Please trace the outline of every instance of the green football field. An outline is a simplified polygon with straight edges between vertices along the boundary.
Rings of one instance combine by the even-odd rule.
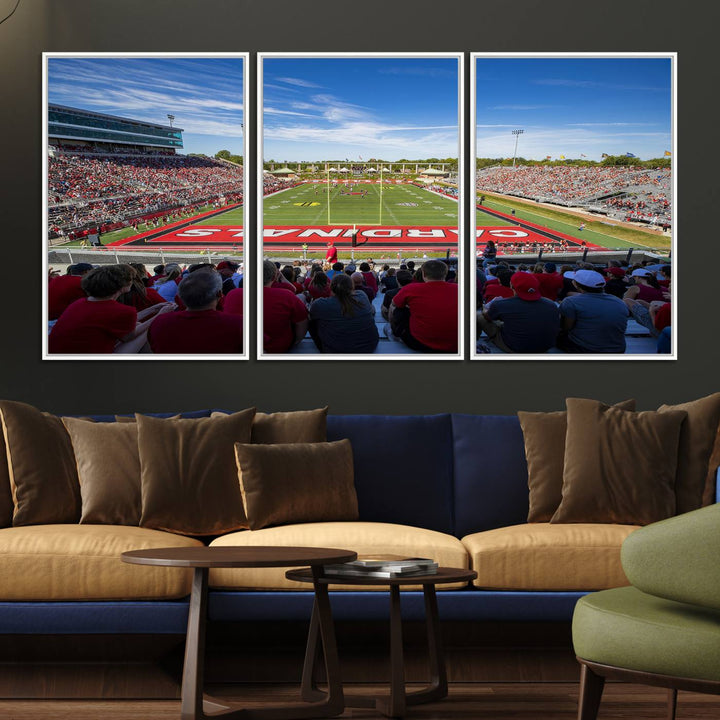
[[[458,227],[458,205],[456,201],[412,185],[382,185],[382,198],[379,184],[357,184],[349,191],[342,184],[331,188],[328,200],[327,185],[309,183],[264,198],[264,224],[270,226],[286,226],[290,225],[319,226],[335,224],[348,225],[372,225],[418,227],[426,226],[447,227]]]
[[[552,209],[541,206],[530,206],[526,203],[485,192],[486,199],[484,205],[490,209],[509,214],[515,209],[517,219],[528,221],[548,229],[557,231],[575,238],[579,241],[583,240],[609,249],[650,248],[662,251],[670,250],[671,238],[663,234],[623,224],[616,221],[596,220],[586,220],[584,230],[579,230],[581,219],[571,213],[566,213],[559,209]],[[497,227],[514,224],[478,210],[477,215],[477,227]]]
[[[242,227],[244,215],[244,209],[242,205],[219,215],[198,221],[195,225],[228,226],[233,226]]]

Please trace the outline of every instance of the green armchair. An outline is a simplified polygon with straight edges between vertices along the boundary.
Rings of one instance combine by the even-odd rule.
[[[668,719],[675,720],[678,689],[720,694],[720,503],[650,525],[634,532],[624,542],[621,555],[622,566],[632,586],[591,593],[577,602],[572,625],[574,650],[581,665],[581,678],[578,720],[596,720],[605,680],[612,679],[669,688]]]

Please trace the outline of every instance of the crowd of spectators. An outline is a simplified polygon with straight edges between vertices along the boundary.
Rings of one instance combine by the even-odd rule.
[[[379,305],[382,318],[388,321],[385,330],[387,336],[419,352],[432,353],[456,353],[458,346],[458,288],[455,271],[439,260],[428,260],[416,269],[412,261],[395,268],[385,265],[378,271],[372,261],[345,264],[341,262],[309,263],[298,261],[284,266],[266,259],[263,266],[263,344],[265,353],[288,353],[309,334],[319,352],[337,354],[358,354],[375,352],[379,341],[375,299],[381,295],[384,301]]]
[[[127,154],[66,152],[50,154],[48,172],[48,221],[52,236],[69,235],[93,226],[98,227],[120,223],[126,223],[168,210],[180,210],[214,203],[219,204],[242,200],[243,186],[242,169],[206,157],[177,155],[143,154]]]
[[[646,262],[632,265],[613,260],[606,266],[583,263],[558,267],[552,262],[538,263],[533,266],[513,265],[503,262],[483,267],[479,260],[476,274],[477,320],[478,335],[485,334],[478,342],[478,352],[491,352],[488,342],[507,353],[544,353],[555,347],[565,352],[586,354],[625,353],[627,322],[631,317],[645,327],[658,341],[658,352],[670,352],[671,298],[671,266]]]
[[[477,172],[476,183],[477,190],[517,196],[538,201],[567,205],[586,206],[624,220],[633,220],[669,227],[671,220],[671,170],[667,168],[648,169],[634,166],[587,167],[564,165],[543,165],[539,166],[522,166],[515,169],[495,166],[482,169]]]
[[[285,179],[273,176],[269,174],[265,174],[263,178],[263,194],[268,195],[294,186],[298,184],[297,180]]]
[[[224,260],[216,266],[204,262],[183,269],[177,264],[157,265],[152,276],[142,264],[122,264],[94,267],[86,263],[71,265],[65,275],[51,271],[48,284],[49,326],[48,350],[50,354],[101,354],[124,353],[189,354],[240,354],[243,350],[243,302],[242,271],[238,264]]]

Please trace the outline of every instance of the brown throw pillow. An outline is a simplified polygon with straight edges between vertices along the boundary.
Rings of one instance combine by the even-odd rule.
[[[62,419],[72,441],[80,485],[82,504],[80,523],[137,526],[140,520],[141,500],[141,471],[138,448],[138,432],[136,423],[96,423],[67,417]]]
[[[250,530],[256,530],[267,526],[297,523],[358,520],[358,505],[354,479],[352,447],[348,439],[334,442],[262,445],[252,444],[235,444],[235,451],[244,507]]]
[[[561,503],[562,496],[565,442],[567,427],[567,411],[545,412],[527,412],[521,411],[517,413],[523,432],[528,470],[529,504],[528,523],[549,522]],[[614,405],[617,408],[634,412],[636,404],[634,398]]]
[[[672,516],[675,512],[674,486],[677,468],[680,431],[688,413],[681,411],[635,413],[607,406],[597,401],[573,398],[568,398],[565,403],[568,409],[562,497],[562,502],[550,522],[557,523],[604,523],[644,525]]]
[[[684,513],[700,508],[703,503],[711,457],[720,422],[720,392],[694,401],[672,406],[663,404],[657,411],[661,413],[676,411],[685,411],[688,415],[681,432],[675,493],[676,497],[678,514]]]
[[[60,418],[23,403],[10,401],[0,401],[0,413],[6,445],[8,471],[14,508],[12,522],[14,526],[62,523],[77,523],[80,516],[81,502],[79,485],[72,445],[68,434]]]
[[[225,417],[170,420],[137,415],[138,441],[141,470],[142,511],[140,526],[188,535],[216,535],[247,527],[236,469],[234,446],[237,442],[246,443],[250,441],[252,421],[256,411],[252,408]]]
[[[718,428],[713,450],[710,459],[703,497],[703,506],[714,504],[716,502],[717,486],[717,473],[720,466],[720,428]]]
[[[7,452],[3,433],[0,430],[0,528],[10,527],[12,523],[14,508],[7,457]]]
[[[269,413],[257,413],[253,423],[251,438],[251,443],[264,444],[293,443],[308,443],[325,442],[327,438],[326,431],[328,407],[313,410]],[[227,414],[217,411],[212,413],[210,417],[220,417]]]

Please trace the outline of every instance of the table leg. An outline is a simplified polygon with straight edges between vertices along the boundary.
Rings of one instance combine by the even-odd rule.
[[[301,684],[301,694],[303,699],[308,702],[317,701],[325,697],[326,693],[320,690],[317,683],[316,670],[321,657],[320,646],[320,638],[317,600],[314,598],[303,669]]]
[[[181,720],[196,720],[204,717],[203,706],[204,666],[206,625],[208,581],[208,568],[196,567],[194,571],[189,612],[182,683],[181,702]]]
[[[388,717],[401,717],[405,715],[406,699],[404,676],[404,663],[400,591],[398,585],[391,585],[390,590],[390,692],[389,698],[379,698],[376,702],[377,709]]]
[[[407,694],[406,701],[410,705],[437,700],[446,697],[448,693],[447,675],[440,633],[440,626],[436,592],[434,584],[423,585],[428,643],[429,665],[431,676],[431,682],[426,688]]]
[[[327,585],[315,582],[315,603],[311,625],[311,634],[317,647],[318,635],[322,643],[329,692],[321,693],[318,689],[313,698],[322,701],[273,706],[262,708],[243,708],[236,703],[223,703],[203,697],[206,625],[208,594],[208,568],[195,568],[190,602],[181,695],[181,720],[209,720],[222,717],[226,720],[306,720],[334,717],[344,712],[344,701],[335,636]],[[307,658],[303,674],[303,697],[308,663]],[[316,581],[321,575],[321,569],[313,570]],[[317,650],[313,650],[313,657],[317,656]]]
[[[350,695],[345,698],[347,707],[374,707],[384,715],[390,717],[403,717],[407,706],[430,702],[444,698],[448,693],[448,687],[446,669],[440,634],[440,626],[435,583],[423,585],[431,683],[423,689],[411,692],[405,691],[400,594],[398,586],[391,586],[390,593],[391,672],[389,697],[375,699],[364,696]]]

